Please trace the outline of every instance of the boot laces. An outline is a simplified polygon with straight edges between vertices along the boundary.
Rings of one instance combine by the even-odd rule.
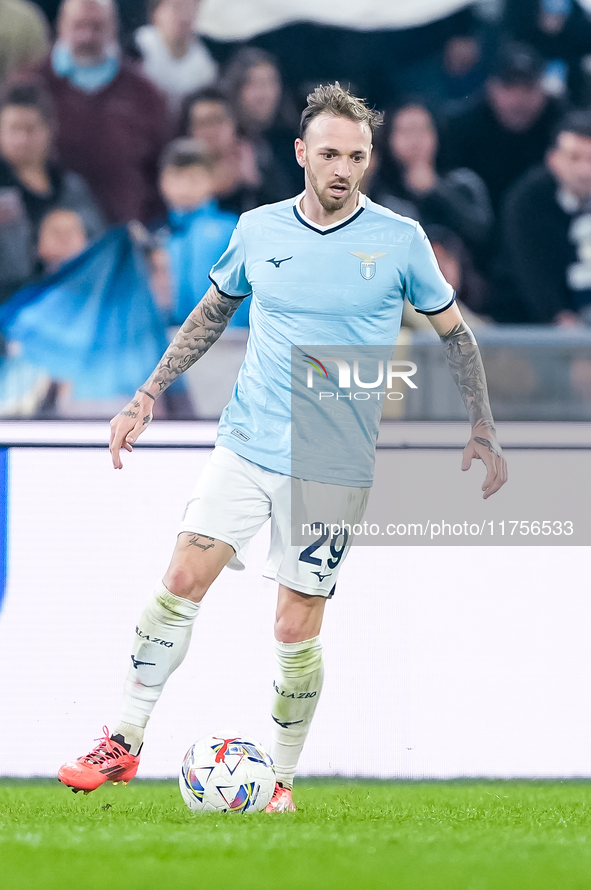
[[[105,725],[103,728],[103,737],[96,739],[99,743],[95,748],[81,759],[82,762],[90,764],[101,764],[108,760],[118,759],[128,752],[123,749],[109,737],[109,730]]]
[[[285,788],[278,783],[276,783],[274,792],[272,797],[270,803],[273,803],[280,799],[287,790],[289,796],[291,794],[290,790]]]

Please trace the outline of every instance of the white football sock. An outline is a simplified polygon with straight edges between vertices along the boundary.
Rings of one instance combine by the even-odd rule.
[[[130,754],[136,754],[141,746],[145,727],[168,678],[184,659],[189,646],[193,623],[199,611],[200,605],[171,593],[161,582],[157,587],[137,626],[131,658],[132,662],[125,682],[123,707],[120,722],[111,735],[123,735],[127,744],[132,743]]]
[[[293,643],[274,642],[278,666],[277,679],[273,683],[272,717],[274,721],[272,755],[275,766],[277,781],[291,789],[298,760],[310,726],[322,687],[323,675],[322,645],[319,636],[309,640]]]

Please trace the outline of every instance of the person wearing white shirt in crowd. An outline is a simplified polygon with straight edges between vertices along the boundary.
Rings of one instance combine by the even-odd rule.
[[[167,94],[173,103],[177,103],[189,93],[209,86],[215,82],[219,68],[205,45],[195,32],[195,22],[200,0],[150,0],[148,11],[150,23],[141,27],[135,33],[135,45],[142,59],[144,73],[163,91]]]

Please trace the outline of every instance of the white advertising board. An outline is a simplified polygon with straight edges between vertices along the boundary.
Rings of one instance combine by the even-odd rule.
[[[589,547],[354,547],[342,572],[335,597],[328,605],[324,630],[327,681],[300,765],[301,774],[392,777],[517,776],[591,776],[591,716],[587,705],[591,683],[589,575]],[[24,448],[10,450],[8,586],[0,614],[1,725],[0,776],[54,775],[62,761],[86,753],[104,724],[115,725],[134,626],[155,581],[163,574],[174,543],[176,527],[193,484],[208,455],[208,449],[139,449],[126,460],[123,472],[113,472],[106,448]],[[186,661],[169,682],[148,727],[140,776],[174,776],[187,747],[199,737],[226,726],[270,742],[269,696],[273,674],[272,631],[276,586],[261,577],[268,542],[265,529],[252,543],[248,568],[242,574],[225,570],[206,597]]]

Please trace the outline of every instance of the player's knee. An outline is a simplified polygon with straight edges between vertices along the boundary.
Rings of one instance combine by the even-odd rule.
[[[297,634],[294,627],[287,622],[278,619],[275,623],[274,633],[275,631],[275,639],[284,643],[297,641]]]
[[[280,584],[278,603],[275,624],[275,637],[277,641],[285,643],[295,643],[308,640],[317,636],[320,632],[326,600],[324,596],[307,595],[284,586]]]
[[[192,600],[197,603],[202,599],[210,585],[210,581],[203,573],[198,570],[188,568],[184,566],[178,566],[170,568],[163,580],[165,585],[169,591],[177,596]]]
[[[297,619],[297,616],[289,615],[278,615],[275,622],[275,637],[279,642],[288,643],[300,642],[309,638],[309,631],[307,623]]]

